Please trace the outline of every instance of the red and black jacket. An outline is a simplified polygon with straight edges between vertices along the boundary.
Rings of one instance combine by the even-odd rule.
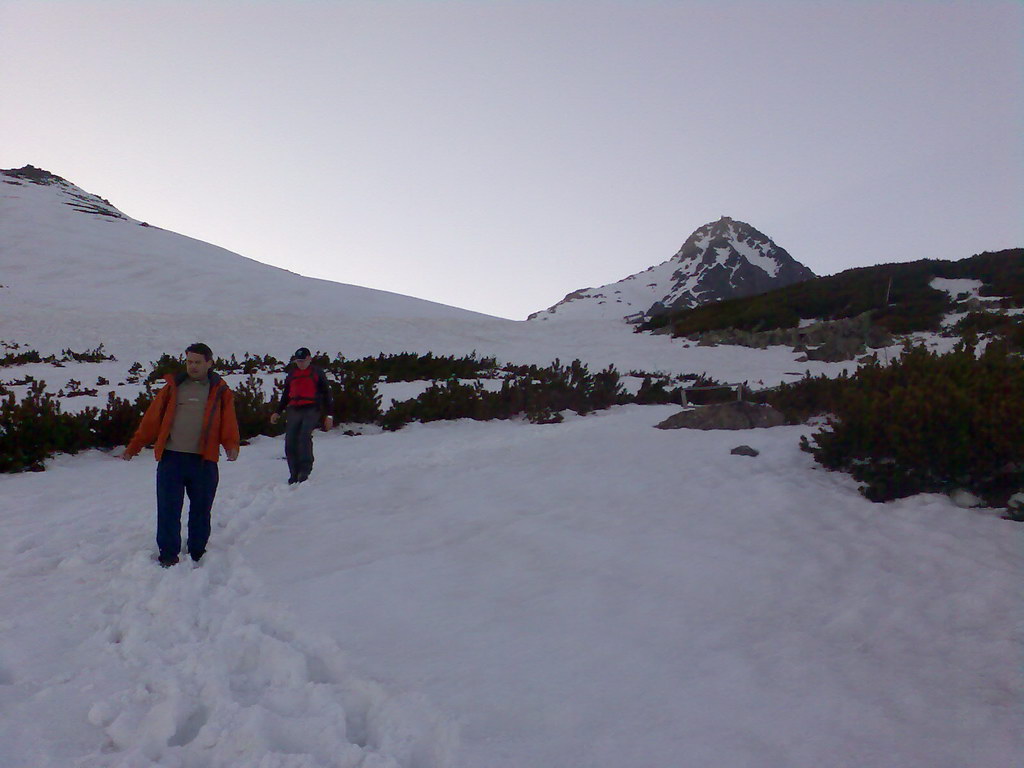
[[[284,389],[278,409],[279,413],[284,411],[288,406],[301,408],[310,407],[317,407],[322,415],[331,415],[333,404],[331,392],[326,376],[323,371],[315,366],[311,365],[304,372],[294,365],[287,374],[284,384]]]

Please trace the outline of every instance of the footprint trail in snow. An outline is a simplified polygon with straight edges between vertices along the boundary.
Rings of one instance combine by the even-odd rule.
[[[46,536],[46,520],[19,518],[24,533],[7,544],[14,555],[4,580],[49,579],[62,595],[56,609],[73,605],[90,610],[71,616],[69,633],[59,644],[74,644],[87,662],[72,670],[75,653],[67,656],[67,673],[34,681],[29,663],[23,676],[12,670],[0,644],[0,713],[13,714],[11,732],[19,715],[88,721],[66,726],[69,735],[85,736],[77,754],[45,751],[31,742],[47,738],[43,732],[20,739],[22,747],[0,748],[0,764],[58,765],[65,758],[84,768],[152,766],[179,768],[254,766],[265,768],[448,768],[454,764],[458,740],[455,730],[418,694],[393,695],[376,683],[354,676],[334,639],[301,630],[283,607],[266,598],[259,578],[233,547],[255,526],[287,504],[287,489],[258,478],[252,469],[234,473],[217,498],[210,554],[197,566],[187,559],[169,570],[157,567],[150,546],[138,547],[138,535],[121,541],[105,556],[98,539],[117,525],[76,531],[87,539],[68,554],[69,530]],[[98,473],[112,483],[119,467],[98,457],[89,462],[71,462],[50,472],[93,472],[87,485],[99,491]],[[29,481],[8,486],[31,493]],[[44,648],[44,653],[59,654],[61,647]],[[52,671],[53,658],[39,667]],[[25,629],[30,617],[12,627]]]

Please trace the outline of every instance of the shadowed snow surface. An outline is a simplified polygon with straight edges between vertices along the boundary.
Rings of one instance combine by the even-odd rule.
[[[46,473],[0,476],[5,533],[0,561],[0,766],[415,766],[419,768],[508,768],[526,766],[895,766],[1004,768],[1020,759],[1020,526],[927,495],[879,506],[861,499],[846,476],[816,470],[797,446],[800,427],[712,434],[651,429],[674,408],[629,406],[560,424],[449,422],[354,438],[318,433],[316,469],[309,483],[288,488],[280,439],[259,439],[233,464],[223,462],[210,551],[203,563],[160,570],[153,561],[153,463],[148,452],[128,464],[95,452],[55,460]],[[762,451],[756,460],[728,454],[741,441]]]

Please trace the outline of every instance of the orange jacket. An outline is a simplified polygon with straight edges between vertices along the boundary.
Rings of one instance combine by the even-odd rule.
[[[219,449],[222,445],[226,450],[239,449],[240,438],[233,400],[233,393],[220,376],[210,372],[210,390],[204,413],[200,442],[201,454],[204,459],[216,462],[219,458]],[[144,446],[154,443],[154,453],[157,461],[161,458],[172,427],[177,401],[176,393],[179,384],[184,381],[184,375],[174,376],[166,375],[166,385],[161,388],[147,410],[125,452],[129,456],[136,456]]]

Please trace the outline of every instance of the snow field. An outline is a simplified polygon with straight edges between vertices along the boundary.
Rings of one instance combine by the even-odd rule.
[[[201,565],[155,566],[154,463],[148,451],[128,464],[97,452],[56,458],[44,473],[0,476],[0,736],[0,765],[13,768],[258,767],[509,768],[576,765],[598,768],[680,765],[892,768],[1003,768],[1024,755],[1021,724],[1023,529],[986,511],[962,511],[942,496],[921,496],[877,506],[861,498],[849,476],[819,471],[797,445],[805,426],[735,432],[662,431],[651,428],[678,408],[628,405],[550,426],[513,422],[439,422],[358,437],[316,432],[317,463],[310,482],[288,488],[281,439],[258,438],[233,463],[223,462],[209,553]],[[728,454],[741,442],[762,451],[755,459]]]
[[[4,521],[11,519],[7,566],[1,570],[6,639],[0,646],[0,712],[0,766],[164,766],[186,768],[250,765],[262,768],[450,766],[457,741],[455,732],[416,694],[392,696],[377,684],[352,675],[337,644],[325,636],[302,631],[282,606],[266,599],[259,579],[232,547],[283,500],[285,489],[267,481],[241,486],[224,463],[210,552],[199,567],[187,560],[165,571],[154,562],[153,463],[148,451],[129,465],[95,452],[75,458],[63,457],[43,475],[4,476]],[[36,483],[46,476],[68,495],[64,499]],[[77,512],[67,510],[67,497],[74,498]]]
[[[245,557],[303,622],[338,639],[358,669],[387,684],[415,687],[460,723],[463,766],[787,766],[1003,766],[1020,751],[1020,606],[1014,597],[1024,554],[1018,525],[955,508],[945,497],[925,496],[877,506],[860,497],[847,477],[815,470],[796,444],[802,427],[717,434],[650,429],[675,408],[628,406],[554,426],[465,422],[413,425],[397,433],[349,440],[320,439],[315,475],[291,496],[291,513],[277,516],[242,545]],[[763,451],[757,459],[729,456],[729,449],[743,441]]]

